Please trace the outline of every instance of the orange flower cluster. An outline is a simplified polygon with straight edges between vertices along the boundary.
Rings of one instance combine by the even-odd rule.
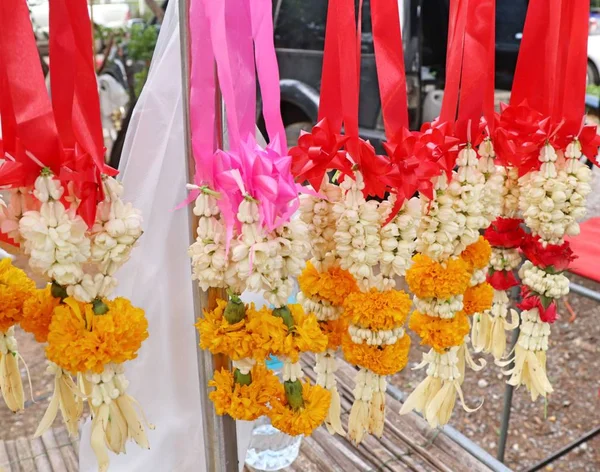
[[[342,318],[338,319],[320,322],[319,323],[322,333],[328,337],[328,342],[327,349],[336,350],[340,346],[342,342],[342,338],[343,334],[347,331],[348,327],[346,321]]]
[[[23,306],[27,298],[30,297],[35,290],[35,283],[21,270],[13,266],[10,258],[5,258],[0,261],[0,332],[5,332],[14,325],[20,322],[23,316]]]
[[[468,315],[472,315],[476,313],[481,313],[491,308],[493,302],[494,290],[492,286],[486,282],[471,287],[465,292],[463,300],[464,306],[463,310]]]
[[[48,333],[46,353],[49,360],[55,363],[65,370],[72,373],[91,371],[101,374],[106,364],[113,363],[119,364],[137,357],[137,353],[142,343],[148,336],[148,324],[143,310],[132,306],[129,300],[120,297],[112,301],[102,300],[108,308],[107,313],[100,315],[95,314],[91,303],[81,303],[71,298],[66,298],[63,303],[57,306],[54,310]]]
[[[43,289],[38,289],[27,299],[23,305],[23,318],[20,323],[22,329],[34,335],[37,342],[44,343],[47,341],[49,329],[54,309],[61,303],[60,298],[53,297],[51,293],[51,285]]]
[[[312,297],[317,297],[332,304],[334,306],[341,306],[348,295],[359,290],[356,282],[353,276],[347,271],[335,266],[331,267],[325,272],[319,272],[309,260],[304,270],[298,279],[300,290],[306,295]]]
[[[490,260],[492,252],[489,242],[482,236],[480,236],[477,242],[470,245],[461,253],[461,257],[467,264],[470,271],[472,271],[485,268],[488,264]]]
[[[278,398],[284,397],[283,387],[275,375],[262,364],[256,364],[251,371],[252,382],[248,385],[241,385],[234,382],[234,373],[226,369],[215,371],[214,377],[208,385],[215,388],[209,395],[209,399],[214,403],[217,414],[222,415],[227,414],[237,420],[253,421],[269,412],[269,403]]]
[[[380,292],[376,289],[372,289],[368,292],[356,292],[349,295],[344,302],[344,316],[350,323],[362,328],[374,330],[389,330],[402,325],[406,319],[410,311],[411,303],[410,297],[403,291],[392,290]]]
[[[310,435],[315,429],[321,425],[327,416],[331,400],[331,393],[322,387],[317,385],[312,386],[307,382],[302,384],[302,394],[304,406],[298,410],[294,410],[288,406],[286,397],[283,395],[270,400],[271,408],[269,416],[274,427],[287,434],[292,436],[301,435]]]
[[[463,294],[469,286],[471,275],[467,263],[460,258],[450,259],[442,264],[433,260],[427,256],[422,254],[418,254],[413,257],[413,264],[406,274],[406,280],[411,291],[418,297],[422,299],[429,298],[447,299],[453,296]]]
[[[228,302],[224,300],[217,300],[217,307],[213,310],[204,310],[204,317],[199,319],[195,325],[200,335],[200,348],[208,350],[214,354],[225,354],[234,360],[250,357],[254,357],[258,360],[264,360],[266,355],[264,351],[274,344],[281,344],[283,337],[283,325],[281,321],[273,318],[269,309],[265,307],[256,311],[254,304],[246,305],[246,316],[244,320],[230,325],[223,315]],[[270,331],[274,324],[276,329]]]
[[[328,336],[321,331],[319,323],[314,314],[307,315],[300,304],[287,305],[293,315],[294,323],[294,328],[289,331],[280,318],[275,319],[281,321],[285,334],[282,344],[271,351],[276,356],[282,355],[288,357],[292,363],[297,362],[302,352],[321,352],[325,351],[328,345]]]
[[[400,371],[408,364],[408,356],[411,342],[410,337],[406,334],[395,343],[390,345],[374,346],[366,343],[356,344],[352,341],[350,335],[346,333],[342,339],[342,346],[345,358],[350,363],[370,370],[379,375],[391,375]]]
[[[460,346],[464,341],[465,336],[469,334],[470,328],[469,322],[466,314],[462,311],[456,313],[455,317],[447,319],[429,316],[414,310],[409,321],[409,328],[419,335],[422,339],[421,344],[430,346],[437,351],[441,353],[453,346]]]

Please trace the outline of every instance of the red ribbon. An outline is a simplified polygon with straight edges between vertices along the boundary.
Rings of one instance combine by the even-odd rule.
[[[0,6],[0,111],[2,115],[3,145],[3,152],[10,155],[0,171],[0,185],[17,186],[30,186],[39,174],[40,166],[50,167],[54,172],[58,172],[61,165],[62,155],[49,99],[46,91],[42,69],[29,17],[29,11],[25,2],[19,0],[12,2],[3,2]]]

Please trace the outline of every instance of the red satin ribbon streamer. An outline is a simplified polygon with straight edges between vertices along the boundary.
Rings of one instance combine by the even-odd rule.
[[[66,148],[74,148],[77,143],[85,153],[89,154],[98,170],[104,171],[106,167],[104,160],[104,147],[99,100],[94,62],[94,54],[91,24],[86,0],[50,0],[50,42],[52,102],[62,142]]]
[[[25,0],[17,0],[13,2],[1,2],[0,7],[0,109],[2,116],[3,142],[3,152],[10,154],[15,161],[7,161],[0,172],[0,184],[15,186],[31,184],[39,174],[40,165],[49,167],[57,173],[60,168],[62,155],[49,99],[46,90],[40,60],[31,26],[28,9]]]
[[[557,72],[558,82],[556,86],[556,97],[553,116],[556,122],[565,121],[565,127],[564,132],[574,135],[579,133],[585,110],[585,99],[587,60],[587,51],[588,31],[587,26],[589,19],[590,2],[586,0],[563,1],[561,16],[561,22],[559,48],[557,63]]]
[[[388,139],[392,139],[404,129],[408,129],[409,125],[406,81],[403,46],[399,19],[398,0],[371,0],[371,13],[374,48],[384,125]]]
[[[453,122],[457,119],[464,124],[470,122],[474,140],[482,114],[486,119],[488,125],[493,127],[494,117],[493,105],[494,97],[495,13],[495,0],[452,0],[450,7],[449,29],[446,74],[446,85],[440,118],[441,122]]]
[[[559,0],[531,0],[528,9],[513,83],[513,87],[510,101],[511,105],[519,105],[526,101],[530,107],[546,116],[552,114],[557,81],[557,67],[561,13],[562,3],[567,3],[574,0],[563,1]],[[563,41],[568,42],[570,38],[563,38]],[[585,26],[587,36],[587,20]]]

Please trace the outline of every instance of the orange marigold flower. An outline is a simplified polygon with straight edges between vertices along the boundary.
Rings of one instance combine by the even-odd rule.
[[[301,275],[298,278],[300,289],[304,294],[310,297],[317,297],[330,303],[335,306],[341,306],[347,296],[351,293],[359,290],[355,279],[348,271],[335,266],[331,267],[325,272],[319,272],[309,260]]]
[[[471,271],[485,268],[489,263],[492,252],[489,242],[482,236],[480,236],[477,242],[470,245],[462,252],[460,257],[466,262],[469,269]]]
[[[402,325],[409,314],[412,302],[409,296],[404,291],[391,290],[381,292],[374,288],[367,292],[356,292],[349,295],[344,302],[344,311],[343,315],[349,322],[362,328],[377,330],[389,330]]]
[[[455,295],[463,294],[469,286],[471,274],[466,263],[460,258],[453,258],[448,260],[443,263],[437,262],[422,254],[418,254],[413,257],[413,264],[406,274],[406,280],[412,293],[421,298],[432,298],[447,299]]]
[[[217,307],[213,310],[205,310],[203,318],[198,319],[196,326],[200,335],[200,347],[208,350],[214,354],[225,354],[231,358],[237,360],[248,357],[252,357],[260,361],[264,359],[273,343],[280,345],[285,335],[283,326],[280,322],[278,328],[274,328],[271,318],[273,318],[269,309],[264,307],[259,310],[252,304],[246,306],[246,318],[237,323],[231,324],[224,318],[224,312],[228,301],[219,299],[217,303]]]
[[[26,300],[35,290],[35,283],[26,275],[24,271],[13,266],[10,258],[5,258],[0,261],[0,332],[5,332],[12,326],[20,322],[23,316],[23,305]]]
[[[350,363],[370,370],[379,375],[391,375],[401,371],[408,364],[408,355],[411,343],[410,337],[406,334],[395,343],[390,345],[376,346],[366,344],[368,343],[355,344],[351,339],[350,334],[344,334],[342,342],[342,347],[345,359]]]
[[[54,309],[47,340],[46,354],[49,360],[55,363],[65,370],[72,373],[90,371],[101,373],[108,362],[119,364],[137,357],[137,353],[142,343],[148,336],[148,322],[142,309],[132,306],[130,301],[124,298],[117,298],[113,301],[103,300],[108,308],[107,313],[100,315],[94,314],[92,303],[80,303],[70,297]]]
[[[306,314],[300,304],[287,305],[293,316],[294,322],[294,326],[292,330],[288,330],[284,324],[287,333],[284,339],[280,351],[273,351],[273,355],[284,355],[290,358],[291,362],[297,362],[301,352],[322,352],[326,350],[328,343],[328,336],[322,332],[315,314]]]
[[[421,344],[430,346],[438,352],[443,352],[450,347],[461,345],[464,341],[465,336],[469,334],[470,326],[466,314],[462,311],[458,312],[454,318],[446,319],[429,316],[414,310],[410,318],[409,328],[415,332],[422,338]]]
[[[464,306],[463,310],[468,315],[472,315],[476,313],[481,313],[490,309],[493,303],[494,291],[493,287],[488,282],[484,282],[469,288],[465,293],[463,300]]]
[[[342,338],[343,334],[347,331],[348,326],[346,320],[342,318],[337,319],[325,321],[320,321],[319,324],[322,332],[327,335],[328,339],[327,349],[336,350],[340,346],[342,342]]]
[[[215,388],[209,395],[209,399],[214,403],[217,414],[222,415],[227,414],[237,420],[253,421],[269,412],[268,404],[276,398],[284,396],[283,387],[275,375],[262,364],[257,364],[251,369],[252,382],[248,385],[241,385],[234,382],[234,373],[228,370],[215,371],[214,377],[208,385]]]
[[[302,434],[308,436],[318,427],[322,424],[328,413],[331,400],[331,393],[322,387],[317,385],[312,386],[307,382],[302,384],[302,395],[304,402],[304,406],[295,411],[288,406],[285,395],[278,398],[274,398],[271,402],[271,408],[269,415],[273,426],[283,432],[289,435],[294,436]]]
[[[61,303],[60,298],[53,297],[51,293],[51,285],[47,285],[45,289],[38,289],[27,299],[23,305],[23,318],[20,323],[22,329],[33,334],[37,342],[41,343],[45,343],[47,339],[50,325],[54,309]]]

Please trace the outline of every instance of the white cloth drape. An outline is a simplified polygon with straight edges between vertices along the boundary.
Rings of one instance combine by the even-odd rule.
[[[133,443],[129,444],[126,455],[111,455],[110,472],[205,472],[204,449],[197,364],[190,261],[187,252],[189,237],[187,209],[173,210],[186,196],[186,161],[184,153],[184,128],[181,96],[180,49],[177,1],[170,1],[166,12],[148,79],[133,114],[124,147],[120,169],[125,189],[124,199],[142,211],[146,230],[130,260],[117,275],[119,282],[118,295],[130,298],[133,304],[145,309],[149,324],[150,337],[145,341],[137,359],[126,364],[126,373],[130,383],[129,391],[142,405],[150,422],[156,425],[156,429],[148,433],[151,449],[143,450]],[[80,472],[97,471],[96,461],[89,445],[90,425],[88,420],[83,429],[80,451]],[[238,424],[238,449],[242,464],[250,435],[251,423]],[[258,296],[247,296],[256,302],[264,303]]]

